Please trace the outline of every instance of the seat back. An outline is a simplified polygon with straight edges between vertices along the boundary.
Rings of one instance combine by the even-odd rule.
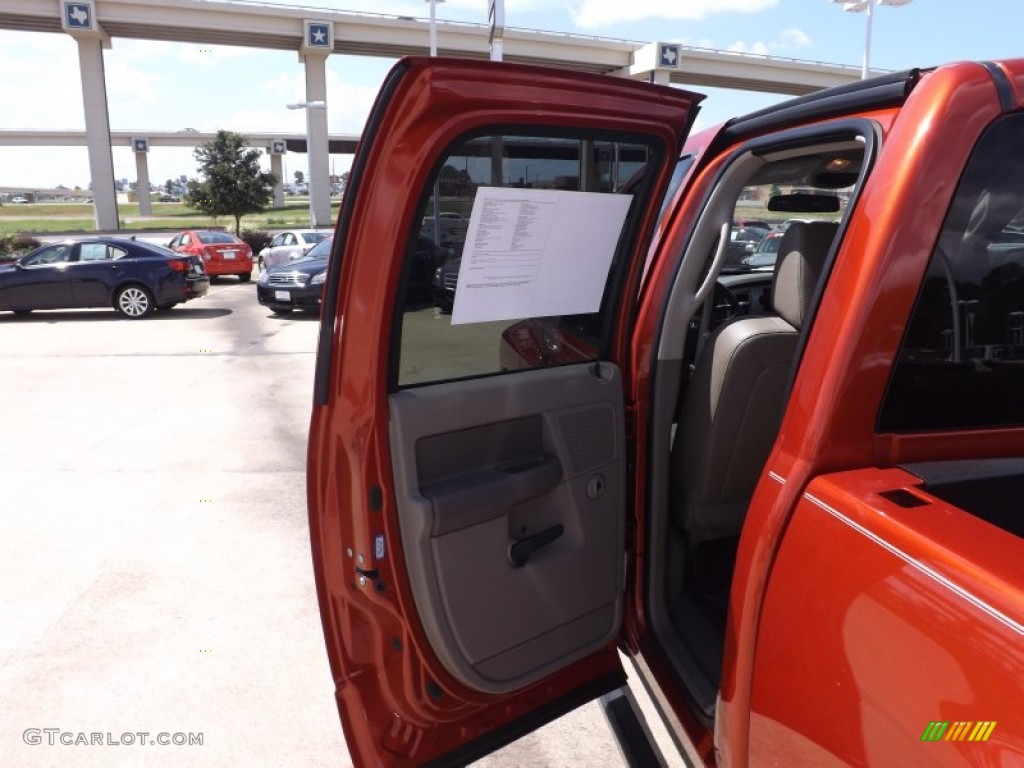
[[[686,536],[690,549],[705,540],[738,535],[756,484],[776,436],[784,411],[787,385],[802,325],[838,225],[831,222],[796,223],[788,228],[781,242],[773,279],[772,300],[776,315],[740,318],[722,326],[709,337],[697,362],[683,401],[673,454],[673,503],[675,522]]]

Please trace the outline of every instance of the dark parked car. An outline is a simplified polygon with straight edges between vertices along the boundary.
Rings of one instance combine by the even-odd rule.
[[[453,310],[455,293],[457,287],[459,272],[461,265],[461,255],[453,255],[444,261],[442,265],[436,268],[432,280],[432,294],[435,307],[448,314]]]
[[[735,227],[731,229],[727,251],[725,266],[734,266],[740,264],[742,259],[754,252],[757,245],[765,234],[765,230],[759,227]]]
[[[259,303],[270,308],[275,314],[287,314],[296,309],[312,312],[319,312],[325,276],[334,236],[328,236],[312,247],[303,257],[274,266],[261,273],[257,283],[257,296]],[[409,288],[419,298],[429,298],[432,275],[450,253],[450,249],[434,245],[426,237],[417,237],[412,252],[412,272]]]
[[[319,312],[325,277],[334,236],[328,236],[317,243],[301,258],[271,267],[261,273],[257,282],[257,298],[260,304],[268,307],[276,314],[288,314],[297,309],[309,312]]]
[[[209,287],[209,279],[199,257],[175,253],[161,246],[120,238],[94,238],[46,245],[36,249],[12,264],[0,266],[0,309],[20,314],[42,309],[112,307],[125,317],[132,319],[146,317],[157,309],[169,309],[182,302],[204,295]]]

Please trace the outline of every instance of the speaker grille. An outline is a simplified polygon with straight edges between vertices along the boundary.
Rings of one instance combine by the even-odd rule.
[[[574,472],[578,473],[609,462],[615,457],[615,431],[612,411],[607,408],[595,408],[562,416],[558,421],[567,447]]]

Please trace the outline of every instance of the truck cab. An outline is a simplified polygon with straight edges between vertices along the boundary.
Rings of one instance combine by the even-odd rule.
[[[620,650],[647,685],[686,762],[699,765],[1006,764],[1024,759],[1024,578],[1020,570],[1024,474],[1024,257],[1013,248],[1024,222],[1024,61],[969,63],[898,73],[794,100],[689,136],[702,96],[678,89],[490,62],[410,59],[398,63],[382,88],[354,162],[324,293],[308,457],[308,496],[315,576],[338,707],[356,765],[464,764],[625,683]],[[463,238],[445,242],[456,264],[450,315],[412,288],[416,245],[427,219],[465,221]],[[734,223],[750,217],[786,224],[772,268],[751,268],[728,257]]]

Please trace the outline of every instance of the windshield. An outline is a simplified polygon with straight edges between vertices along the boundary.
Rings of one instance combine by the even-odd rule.
[[[321,236],[322,238],[305,255],[304,260],[317,259],[328,259],[330,255],[333,236]]]
[[[195,233],[200,242],[204,244],[219,244],[240,242],[231,235],[226,233],[204,231]]]
[[[756,249],[755,253],[761,254],[765,253],[774,254],[778,252],[781,243],[782,237],[781,233],[767,234],[759,243]]]

